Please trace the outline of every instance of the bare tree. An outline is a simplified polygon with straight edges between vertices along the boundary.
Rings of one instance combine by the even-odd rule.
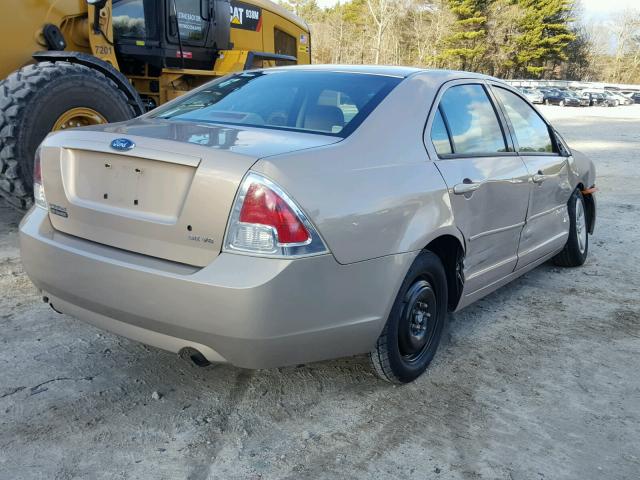
[[[382,43],[385,32],[389,26],[395,19],[398,15],[402,7],[402,2],[395,0],[367,0],[368,9],[375,26],[374,39],[374,63],[379,64],[380,62]]]

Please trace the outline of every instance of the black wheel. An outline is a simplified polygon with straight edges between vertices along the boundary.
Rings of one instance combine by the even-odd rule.
[[[559,106],[564,107],[565,105],[565,103],[562,99],[559,103]]]
[[[545,99],[544,102],[545,105],[551,105],[551,103],[549,99]]]
[[[588,253],[588,228],[586,220],[586,212],[584,199],[580,191],[576,189],[569,200],[568,207],[568,211],[570,222],[570,229],[569,236],[563,250],[559,254],[554,257],[554,261],[557,265],[567,267],[575,267],[583,265],[586,260]]]
[[[127,120],[136,116],[126,97],[115,83],[101,73],[86,66],[61,61],[57,62],[43,62],[26,66],[10,75],[0,83],[0,193],[15,207],[26,210],[31,204],[33,159],[36,148],[50,131],[94,124]]]
[[[438,256],[431,252],[425,250],[416,259],[410,269],[399,291],[386,324],[377,341],[375,348],[370,354],[371,363],[375,372],[381,379],[398,384],[412,382],[424,372],[432,360],[439,344],[447,313],[447,286],[445,270]]]

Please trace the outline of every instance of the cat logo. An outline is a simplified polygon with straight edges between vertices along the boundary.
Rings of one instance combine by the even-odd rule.
[[[249,4],[237,1],[233,1],[230,3],[231,15],[231,27],[241,29],[259,32],[261,30],[262,22],[262,9]]]

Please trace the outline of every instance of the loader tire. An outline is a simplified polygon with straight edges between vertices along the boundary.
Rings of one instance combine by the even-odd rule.
[[[123,121],[134,117],[135,113],[124,92],[111,80],[101,73],[86,66],[65,61],[44,61],[18,69],[0,82],[0,194],[13,206],[21,210],[28,209],[32,205],[33,167],[35,150],[49,132],[57,125],[57,129],[111,122]]]

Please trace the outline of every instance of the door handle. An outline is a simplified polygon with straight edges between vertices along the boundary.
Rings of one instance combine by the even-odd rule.
[[[538,173],[534,174],[532,178],[532,181],[537,184],[541,184],[546,180],[547,176],[542,173],[542,171],[538,171]]]
[[[456,184],[453,189],[453,193],[457,195],[462,195],[467,194],[473,192],[479,188],[483,184],[476,182],[474,182],[468,179],[464,179],[463,183]]]

